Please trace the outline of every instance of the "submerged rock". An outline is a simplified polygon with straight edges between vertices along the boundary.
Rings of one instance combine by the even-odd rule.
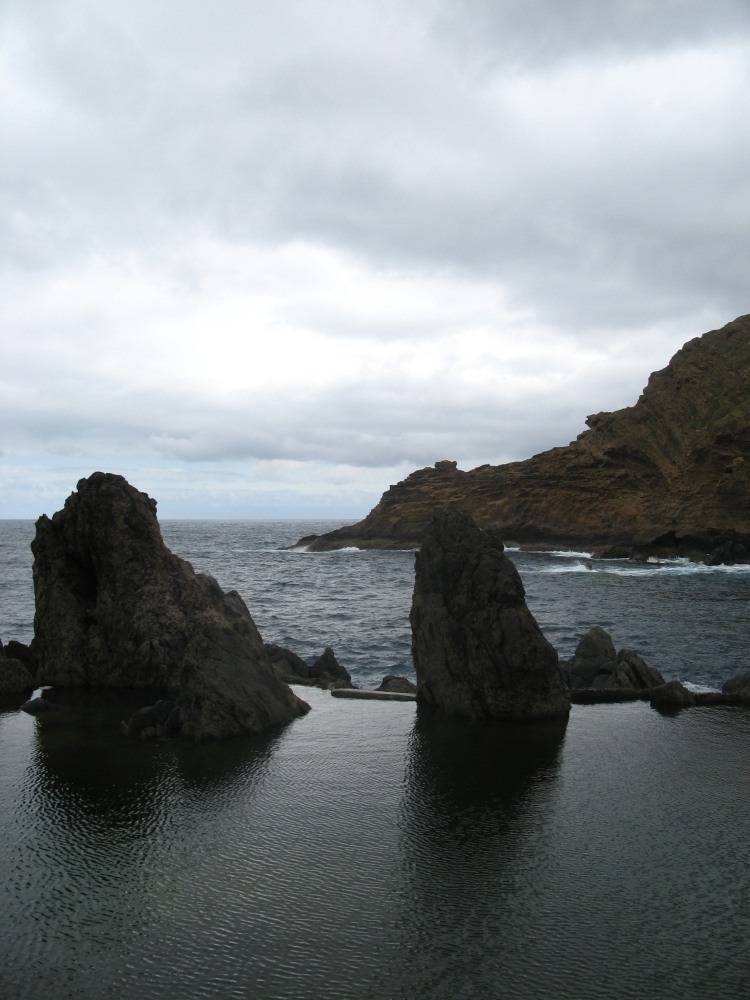
[[[261,732],[303,714],[309,708],[276,676],[264,644],[244,602],[236,592],[224,593],[212,577],[195,573],[191,565],[168,550],[162,539],[156,516],[156,502],[128,484],[123,477],[99,472],[81,481],[60,512],[38,520],[34,542],[35,636],[32,645],[40,684],[162,690],[173,700],[177,714],[168,728],[197,741]]]
[[[533,721],[567,716],[571,707],[555,650],[543,635],[526,604],[523,585],[515,566],[504,554],[502,541],[492,533],[479,529],[468,515],[446,509],[433,520],[423,536],[421,549],[416,556],[416,575],[411,612],[412,648],[418,684],[418,701],[449,714],[479,720]]]

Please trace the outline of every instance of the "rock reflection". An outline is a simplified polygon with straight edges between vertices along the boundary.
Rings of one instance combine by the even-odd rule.
[[[158,783],[163,795],[176,785],[183,789],[201,787],[209,794],[220,794],[225,786],[252,779],[267,760],[280,738],[280,729],[257,737],[246,737],[214,743],[195,744],[179,740],[143,743],[123,736],[120,731],[120,720],[129,716],[138,707],[160,697],[160,692],[114,690],[87,688],[50,688],[43,696],[58,707],[36,718],[36,762],[39,768],[38,780],[43,788],[47,777],[55,784],[61,781],[77,789],[87,789],[95,797],[109,791],[135,792],[144,780]]]
[[[130,946],[161,925],[182,890],[178,873],[195,869],[215,850],[214,826],[235,809],[239,798],[248,818],[279,736],[273,735],[198,746],[178,743],[142,744],[121,736],[117,724],[123,713],[122,692],[94,691],[69,693],[57,689],[45,695],[62,707],[37,718],[31,756],[16,804],[16,825],[25,835],[4,844],[6,912],[16,915],[12,921],[0,918],[2,937],[21,968],[36,968],[35,996],[64,976],[72,994],[83,995],[99,975],[111,981]]]
[[[399,972],[404,996],[469,996],[473,982],[481,990],[501,971],[503,951],[524,948],[518,910],[535,895],[529,889],[537,878],[543,883],[548,858],[550,797],[555,787],[566,729],[565,722],[508,726],[480,725],[420,711],[410,738],[402,812],[402,839],[403,891],[400,928],[408,958]]]

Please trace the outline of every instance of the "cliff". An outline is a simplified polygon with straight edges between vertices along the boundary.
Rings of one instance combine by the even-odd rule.
[[[687,342],[664,369],[652,374],[639,400],[632,406],[615,412],[590,415],[585,422],[589,428],[567,446],[554,448],[524,461],[460,471],[454,462],[443,461],[414,473],[390,488],[362,522],[300,541],[315,550],[345,546],[406,548],[417,546],[423,531],[435,512],[447,506],[469,513],[479,526],[494,528],[508,543],[592,548],[614,547],[613,551],[676,551],[703,558],[720,544],[742,557],[741,543],[750,542],[750,315]]]

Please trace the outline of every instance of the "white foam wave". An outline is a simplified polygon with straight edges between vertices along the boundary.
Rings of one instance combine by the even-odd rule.
[[[560,558],[583,559],[592,559],[591,553],[587,551],[565,550],[550,550],[544,554]]]
[[[635,577],[647,575],[687,576],[722,574],[743,577],[750,577],[750,565],[744,564],[729,566],[708,566],[702,563],[696,563],[686,558],[664,559],[650,559],[646,562],[635,562],[628,560],[582,560],[578,558],[561,565],[542,566],[536,567],[531,571],[542,574],[558,574],[591,572],[626,577]]]
[[[568,565],[545,567],[538,570],[541,573],[546,573],[554,575],[558,574],[579,573],[587,573],[596,571],[593,564],[578,561]]]
[[[720,689],[714,686],[708,686],[703,684],[682,680],[681,682],[686,689],[694,693],[717,693]]]

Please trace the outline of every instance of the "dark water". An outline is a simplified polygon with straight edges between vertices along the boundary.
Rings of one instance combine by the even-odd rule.
[[[244,598],[265,640],[285,644],[309,661],[330,645],[361,686],[376,686],[385,673],[412,674],[408,616],[413,584],[414,556],[412,552],[364,552],[352,549],[327,553],[311,553],[288,549],[301,537],[342,523],[326,521],[163,521],[161,530],[169,547],[199,570],[215,576],[225,590],[236,589]],[[714,688],[737,672],[748,669],[748,646],[750,642],[750,566],[708,568],[680,560],[641,564],[624,560],[590,561],[587,555],[510,552],[525,583],[528,603],[546,635],[564,657],[570,656],[583,633],[596,623],[610,631],[617,648],[632,646],[667,678]],[[32,635],[33,597],[29,544],[35,531],[31,521],[0,521],[0,563],[5,568],[0,584],[0,638],[29,641]]]
[[[33,719],[8,704],[0,715],[0,996],[4,998],[379,998],[745,998],[750,980],[750,712],[701,708],[666,718],[643,704],[575,707],[566,728],[487,729],[420,717],[411,703],[355,703],[305,689],[313,712],[265,738],[195,748],[181,744],[131,745],[116,734],[124,706],[105,695],[72,704],[55,718]],[[408,672],[408,619],[413,553],[307,553],[278,551],[312,529],[308,523],[167,522],[162,529],[171,548],[243,595],[266,639],[285,642],[306,657],[331,644],[359,682],[367,685],[389,671]],[[517,556],[531,605],[548,636],[566,656],[584,629],[597,622],[611,629],[617,645],[633,645],[668,675],[712,686],[748,663],[748,571],[706,571],[680,564],[642,567],[611,563],[587,571],[583,557]],[[30,637],[29,522],[0,522],[0,551],[6,571],[0,594],[2,639]]]

